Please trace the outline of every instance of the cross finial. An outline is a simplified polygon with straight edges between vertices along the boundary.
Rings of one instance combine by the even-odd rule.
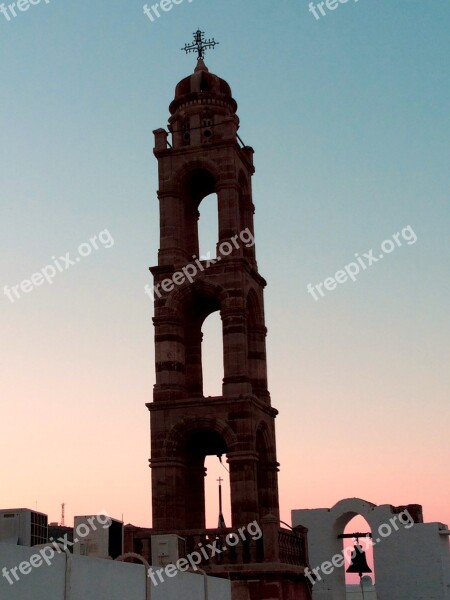
[[[204,39],[204,32],[199,29],[193,34],[194,38],[194,42],[191,44],[186,44],[185,47],[181,49],[188,53],[197,51],[199,60],[204,58],[205,49],[213,48],[220,43],[214,40],[214,38],[210,39]]]
[[[219,484],[220,486],[223,481],[224,481],[219,475],[219,478],[217,480]]]

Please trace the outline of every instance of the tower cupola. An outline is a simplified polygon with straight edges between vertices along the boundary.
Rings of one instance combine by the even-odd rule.
[[[170,106],[169,130],[172,134],[174,147],[191,146],[196,146],[220,140],[235,138],[239,125],[239,120],[236,114],[237,104],[232,95],[231,88],[225,80],[210,72],[202,58],[199,58],[194,72],[189,76],[181,80],[176,87],[175,97]]]

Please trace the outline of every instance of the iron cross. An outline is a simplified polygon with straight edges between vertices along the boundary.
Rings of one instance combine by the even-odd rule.
[[[199,60],[204,58],[205,49],[213,48],[220,43],[213,39],[204,39],[204,32],[199,29],[193,34],[194,38],[194,42],[191,44],[186,44],[184,48],[180,49],[188,53],[197,51]]]

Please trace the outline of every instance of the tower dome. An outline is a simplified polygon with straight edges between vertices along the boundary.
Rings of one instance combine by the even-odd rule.
[[[221,140],[235,138],[239,125],[239,120],[236,113],[237,109],[237,102],[233,99],[230,86],[225,80],[210,72],[200,56],[193,74],[179,81],[175,90],[175,97],[170,106],[169,130],[173,136],[174,147],[189,145],[194,146]]]
[[[200,100],[201,104],[213,104],[219,101],[227,103],[235,113],[237,109],[237,102],[233,99],[231,89],[229,85],[225,80],[210,72],[203,60],[200,58],[194,71],[191,75],[181,80],[177,85],[175,91],[175,97],[170,105],[169,110],[172,115],[183,105]]]

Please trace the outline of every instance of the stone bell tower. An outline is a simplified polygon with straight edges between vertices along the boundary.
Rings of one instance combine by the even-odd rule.
[[[309,598],[303,575],[306,558],[306,539],[303,531],[292,532],[280,529],[275,434],[276,411],[271,405],[267,379],[263,292],[266,282],[258,272],[255,252],[253,218],[254,208],[252,197],[253,149],[242,144],[238,135],[237,105],[227,82],[208,71],[201,52],[194,73],[178,84],[170,107],[169,134],[162,128],[155,131],[155,153],[159,169],[160,245],[157,266],[150,268],[154,277],[156,373],[153,402],[147,405],[151,415],[151,455],[153,510],[153,532],[158,533],[176,533],[186,539],[188,551],[193,551],[199,542],[232,532],[256,520],[265,534],[260,542],[247,543],[221,559],[212,559],[201,566],[207,571],[234,579],[234,599],[292,598],[284,590],[293,585],[299,598]],[[205,456],[226,455],[230,474],[232,525],[230,530],[205,530]],[[202,324],[213,311],[220,311],[223,329],[223,380],[221,397],[203,396],[202,358]],[[215,260],[200,260],[198,233],[199,204],[212,192],[218,195],[218,235]],[[283,563],[289,564],[289,577],[283,578]]]

